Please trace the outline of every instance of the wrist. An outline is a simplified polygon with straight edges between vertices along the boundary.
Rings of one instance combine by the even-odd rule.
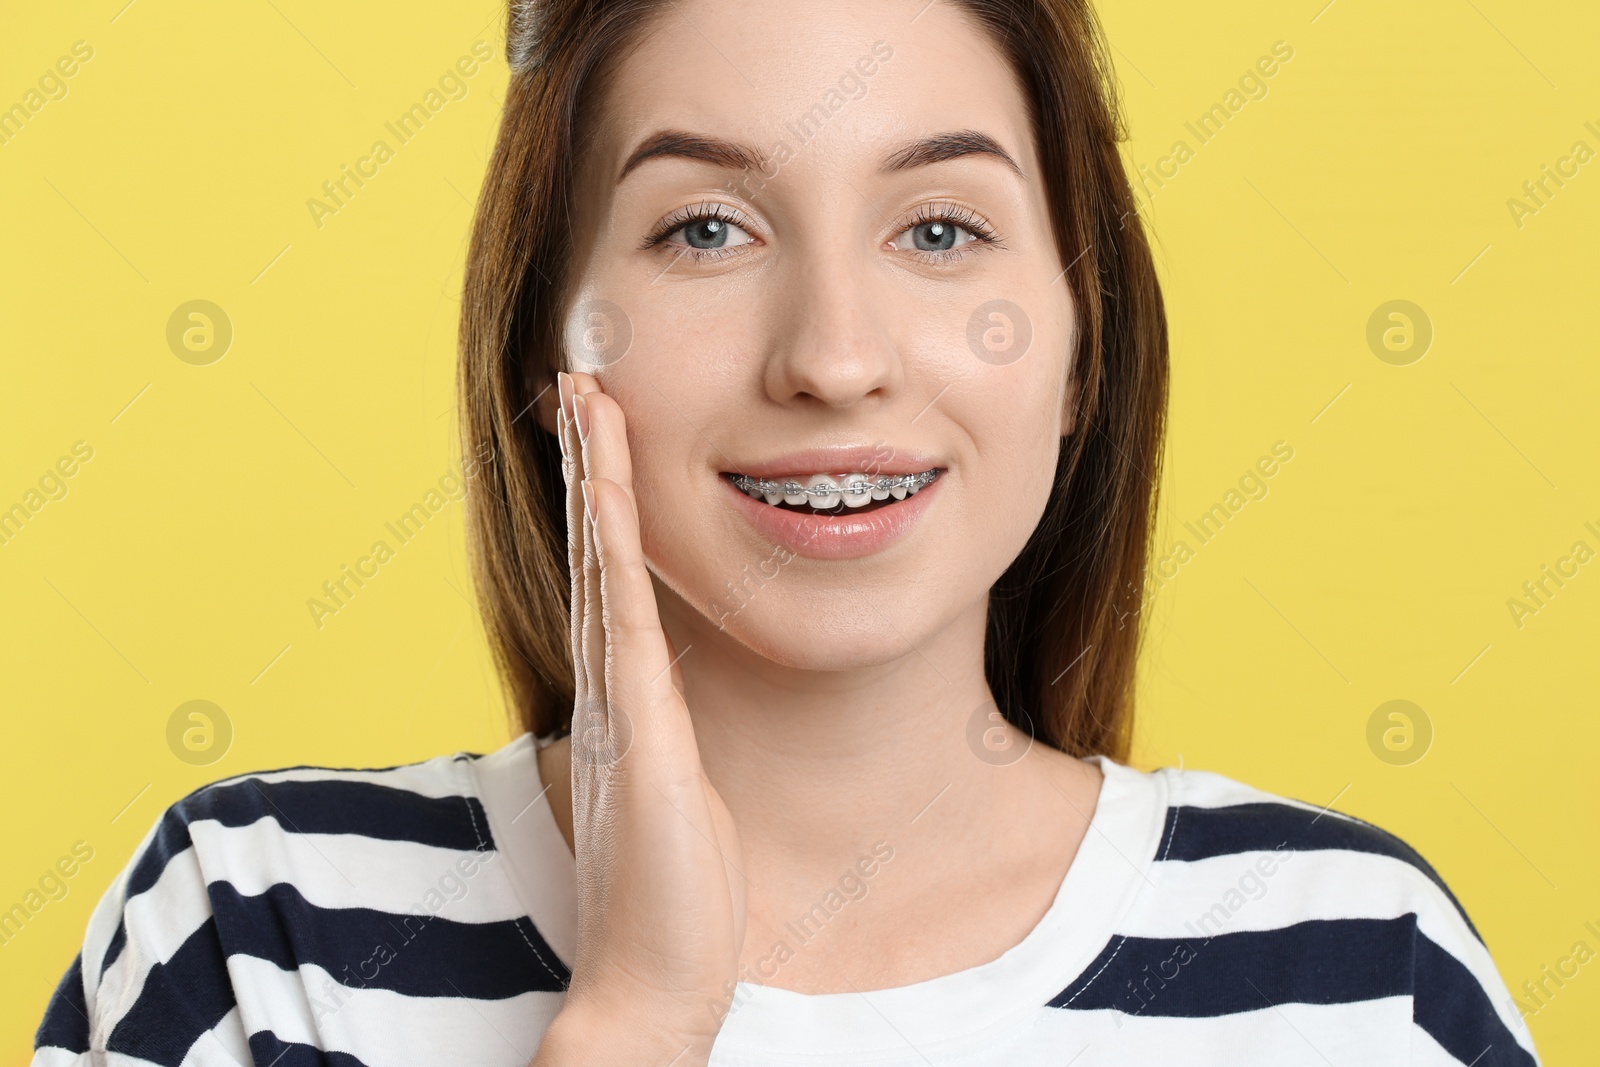
[[[570,997],[557,1013],[544,1034],[531,1067],[705,1067],[718,1029],[716,1025],[701,1025],[705,1020],[686,1019],[626,1006],[609,1007],[586,999],[576,1000]]]

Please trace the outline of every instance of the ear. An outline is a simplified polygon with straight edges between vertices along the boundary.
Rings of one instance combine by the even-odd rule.
[[[530,374],[530,387],[536,398],[533,404],[533,413],[540,426],[553,436],[557,436],[559,431],[557,417],[560,410],[559,390],[554,370],[541,369]]]
[[[1069,436],[1074,433],[1078,384],[1078,376],[1075,367],[1070,370],[1065,392],[1060,433],[1063,438]]]

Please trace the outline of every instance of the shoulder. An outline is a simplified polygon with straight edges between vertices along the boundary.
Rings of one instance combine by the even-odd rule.
[[[414,763],[382,768],[350,768],[299,766],[250,772],[209,783],[173,803],[163,813],[156,827],[152,864],[176,848],[192,845],[204,849],[234,835],[224,835],[223,830],[246,830],[265,837],[336,835],[454,850],[484,850],[491,847],[482,808],[467,766],[477,755],[463,752]]]
[[[1263,878],[1275,878],[1280,870],[1296,869],[1295,882],[1314,881],[1324,892],[1304,902],[1307,908],[1346,912],[1360,908],[1373,915],[1391,917],[1424,909],[1453,915],[1467,935],[1481,941],[1463,906],[1435,868],[1407,841],[1385,828],[1335,809],[1337,796],[1322,804],[1270,793],[1213,771],[1162,771],[1171,782],[1165,828],[1156,858],[1160,863],[1231,869],[1246,866]]]
[[[1455,892],[1416,848],[1392,831],[1332,808],[1337,796],[1321,804],[1266,792],[1216,772],[1164,769],[1149,773],[1167,783],[1166,821],[1151,866],[1150,902],[1131,921],[1134,930],[1184,947],[1183,955],[1223,984],[1240,988],[1234,1011],[1270,1004],[1375,1004],[1405,997],[1418,1037],[1465,1064],[1492,1046],[1498,1053],[1483,1063],[1534,1064],[1531,1039],[1481,936]]]
[[[279,896],[313,894],[331,907],[363,906],[388,897],[383,888],[408,870],[444,864],[448,854],[491,851],[487,823],[466,766],[474,754],[459,753],[410,764],[380,768],[297,766],[249,772],[212,782],[171,803],[160,815],[129,863],[123,893],[128,906],[149,895],[150,906],[210,906],[219,894],[252,897],[274,891]]]
[[[82,949],[48,1010],[35,1044],[76,1051],[92,1048],[166,1062],[154,1054],[179,1035],[190,1044],[211,1032],[242,1062],[251,1062],[238,1022],[240,1011],[292,1002],[292,986],[327,990],[321,1002],[337,1005],[366,990],[420,997],[451,995],[502,997],[530,988],[559,989],[563,975],[549,966],[530,967],[514,952],[543,949],[504,873],[472,769],[479,754],[459,752],[409,764],[376,768],[297,766],[250,772],[208,783],[164,808],[94,912]],[[448,965],[453,959],[478,959],[470,978]],[[398,952],[425,930],[424,948]]]
[[[354,858],[379,861],[389,874],[411,864],[427,850],[480,851],[489,848],[482,811],[463,765],[473,754],[459,753],[410,764],[379,768],[347,768],[304,765],[248,772],[211,782],[174,801],[163,810],[135,852],[120,881],[123,905],[132,909],[147,897],[151,907],[209,910],[206,887],[225,882],[228,891],[251,897],[278,885],[344,898],[338,903],[349,906],[362,890],[341,867],[355,867]],[[342,866],[331,853],[344,854],[352,859]],[[340,893],[335,888],[342,881],[356,893]]]

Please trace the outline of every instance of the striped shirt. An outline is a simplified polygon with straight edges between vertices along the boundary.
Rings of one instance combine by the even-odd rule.
[[[1531,1039],[1476,928],[1432,867],[1393,834],[1330,810],[1264,793],[1217,774],[1166,768],[1146,773],[1094,756],[1105,777],[1088,833],[1044,918],[1018,944],[984,965],[893,989],[807,995],[756,982],[740,982],[710,1058],[717,1067],[1063,1065],[1178,1063],[1189,1065],[1537,1065]],[[380,1067],[525,1067],[565,996],[576,939],[576,868],[539,785],[535,739],[525,734],[499,750],[371,771],[302,767],[243,775],[204,786],[166,809],[93,912],[82,948],[58,986],[36,1036],[35,1067],[112,1064]],[[808,922],[784,927],[793,952],[849,898],[830,892]]]

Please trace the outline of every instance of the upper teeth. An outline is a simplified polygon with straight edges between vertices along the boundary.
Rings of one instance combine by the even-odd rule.
[[[774,506],[780,502],[796,505],[808,503],[815,509],[835,508],[841,501],[848,507],[861,507],[873,500],[883,500],[892,497],[898,500],[914,494],[938,476],[939,469],[935,468],[921,473],[874,478],[864,474],[813,474],[802,479],[764,480],[741,474],[731,475],[733,483],[741,490]]]

